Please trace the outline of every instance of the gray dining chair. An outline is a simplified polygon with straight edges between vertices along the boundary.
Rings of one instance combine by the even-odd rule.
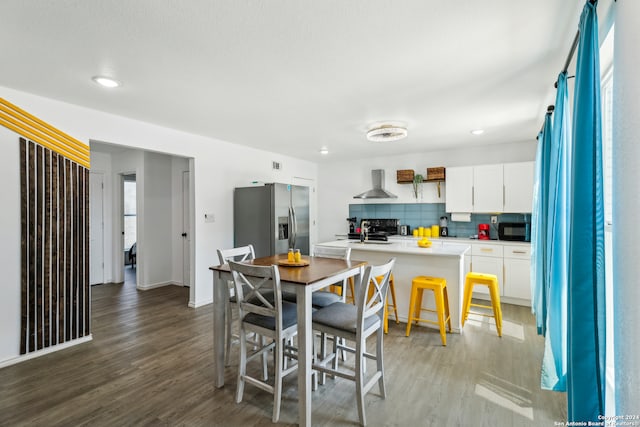
[[[347,278],[340,283],[337,283],[331,286],[340,288],[341,292],[338,294],[332,291],[327,291],[323,290],[314,292],[312,296],[312,306],[315,308],[322,308],[334,303],[335,302],[345,302]],[[349,260],[351,253],[351,247],[316,246],[313,249],[313,257],[320,257],[338,259]]]
[[[355,382],[357,395],[357,404],[359,419],[362,426],[366,426],[366,418],[364,408],[364,397],[377,382],[382,398],[386,397],[384,378],[383,351],[384,323],[384,308],[392,269],[395,262],[395,257],[385,264],[377,266],[367,266],[361,276],[361,281],[357,289],[356,306],[342,302],[337,302],[316,311],[312,314],[313,329],[324,335],[334,336],[333,352],[329,355],[321,354],[320,359],[316,360],[313,365],[314,370],[324,373],[348,379]],[[355,354],[355,370],[349,370],[344,367],[338,368],[338,350],[345,350]],[[376,338],[375,355],[367,352],[366,344],[367,338],[375,334]],[[376,369],[372,374],[366,373],[366,359],[373,359],[376,363]],[[355,348],[344,345],[342,340],[338,337],[355,343]],[[365,382],[365,374],[369,377]]]
[[[232,334],[233,316],[233,311],[237,311],[236,293],[235,295],[233,280],[232,280],[227,283],[227,290],[228,304],[226,304],[226,330],[225,341],[226,345],[225,354],[225,365],[229,366],[229,356],[233,340],[239,337]],[[220,264],[225,264],[231,261],[236,261],[240,262],[255,259],[255,252],[252,244],[244,246],[228,249],[218,249],[217,252]]]
[[[282,392],[282,381],[285,376],[297,370],[297,363],[287,368],[284,364],[285,357],[294,358],[297,350],[287,343],[297,334],[297,308],[295,304],[282,300],[281,283],[278,267],[274,265],[270,266],[256,266],[229,261],[235,287],[238,309],[241,321],[240,328],[240,358],[236,394],[236,403],[242,402],[245,383],[274,394],[272,422],[278,422],[280,414],[280,407]],[[273,385],[250,375],[247,371],[247,362],[272,350],[274,355],[274,376]],[[262,345],[250,354],[247,341],[247,335],[249,331],[272,340],[269,344],[262,341]]]
[[[316,309],[325,307],[336,302],[345,302],[346,280],[330,286],[341,287],[341,295],[328,290],[320,290],[312,293],[312,306]],[[351,248],[345,247],[314,246],[312,254],[315,257],[322,257],[327,258],[349,260],[350,258]],[[296,294],[289,292],[285,292],[283,295],[284,300],[291,302],[296,302]]]

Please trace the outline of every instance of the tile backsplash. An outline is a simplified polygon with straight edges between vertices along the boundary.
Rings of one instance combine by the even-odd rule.
[[[471,214],[471,222],[452,222],[450,214],[445,212],[445,203],[420,203],[400,204],[349,204],[349,217],[357,217],[358,222],[364,218],[396,218],[400,220],[400,224],[409,225],[413,229],[420,226],[430,226],[438,223],[441,216],[446,216],[448,221],[449,235],[453,237],[468,237],[477,234],[478,224],[485,223],[490,223],[491,214]],[[530,214],[523,214],[506,213],[497,215],[499,222],[530,222]],[[498,234],[497,224],[491,224],[490,237],[497,240]]]

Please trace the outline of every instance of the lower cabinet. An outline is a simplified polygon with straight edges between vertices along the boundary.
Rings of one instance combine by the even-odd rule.
[[[526,300],[530,303],[531,297],[530,274],[530,268],[531,264],[530,257],[530,247],[526,246],[504,245],[504,289],[503,294],[505,297],[516,298]]]
[[[503,295],[504,286],[503,271],[503,247],[499,244],[489,243],[485,244],[479,243],[473,243],[471,251],[472,256],[471,261],[471,271],[479,273],[483,273],[497,275],[500,289],[500,295]],[[488,288],[484,286],[474,287],[474,294],[486,294],[488,297]]]
[[[531,302],[530,279],[530,245],[518,245],[495,242],[489,243],[473,243],[471,245],[471,254],[470,271],[496,275],[498,279],[501,298],[506,302],[521,305],[530,306]],[[484,299],[489,299],[488,290],[485,286],[474,287],[474,296]]]

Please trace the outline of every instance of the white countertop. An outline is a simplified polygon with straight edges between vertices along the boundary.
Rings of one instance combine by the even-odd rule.
[[[460,257],[466,254],[470,249],[470,244],[468,243],[442,239],[432,239],[432,246],[429,248],[422,248],[417,245],[417,238],[394,237],[385,242],[370,241],[363,243],[352,240],[339,240],[317,244],[320,246],[345,247],[350,247],[354,250],[358,250],[376,252],[400,253],[416,255]]]
[[[489,244],[510,245],[525,246],[529,246],[532,244],[529,242],[516,241],[496,240],[484,240],[467,238],[455,237],[440,237],[435,239],[431,238],[430,240],[434,242],[439,240],[445,242],[463,244]],[[404,240],[418,240],[421,238],[410,236],[389,236],[389,241],[394,241],[399,239]]]
[[[460,244],[492,244],[507,245],[526,246],[530,246],[531,242],[498,240],[485,240],[457,237],[440,237],[436,238],[430,238],[434,242],[440,241],[442,242]],[[412,241],[414,242],[420,239],[419,237],[394,235],[388,237],[390,242],[407,241]],[[345,235],[336,235],[337,240],[346,240],[348,235],[344,234]]]

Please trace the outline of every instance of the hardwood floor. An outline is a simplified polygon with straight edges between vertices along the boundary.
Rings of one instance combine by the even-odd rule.
[[[212,305],[192,310],[187,307],[188,288],[170,286],[142,292],[129,285],[107,284],[93,287],[92,341],[0,370],[0,426],[75,426],[81,425],[102,426],[152,425],[159,426],[271,426],[272,396],[248,385],[241,405],[235,403],[235,345],[232,366],[226,368],[225,388],[213,388]],[[442,348],[438,331],[425,327],[413,327],[409,338],[404,336],[405,324],[390,323],[389,334],[385,337],[386,401],[380,398],[375,387],[366,399],[369,426],[547,426],[566,419],[566,394],[543,391],[539,387],[543,339],[537,335],[530,309],[503,304],[503,337],[499,338],[486,322],[467,321],[463,335],[448,335],[447,346]],[[318,426],[358,425],[353,383],[340,379],[330,380],[313,394],[313,425]],[[294,425],[297,420],[296,379],[293,373],[285,380],[280,425]]]

